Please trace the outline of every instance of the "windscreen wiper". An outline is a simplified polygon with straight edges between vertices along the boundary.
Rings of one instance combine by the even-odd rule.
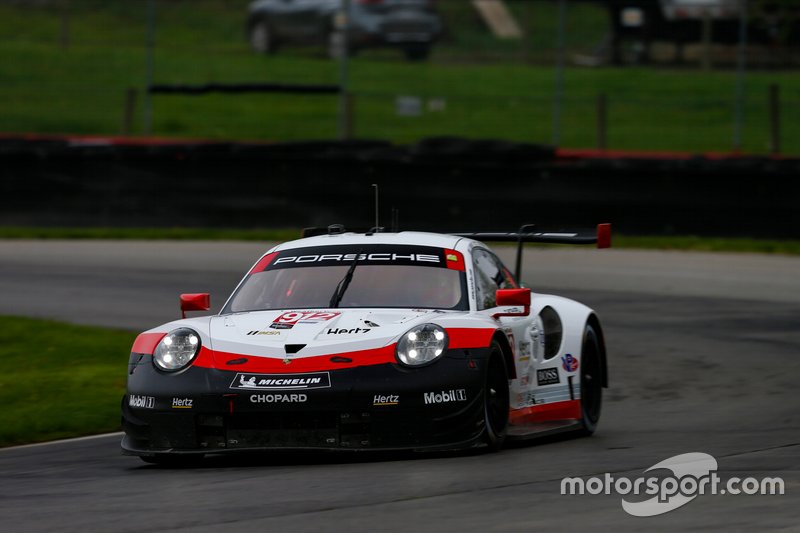
[[[352,265],[351,265],[343,278],[338,283],[329,303],[329,308],[337,308],[352,280],[354,272],[357,266],[363,250],[360,250],[356,255]]]

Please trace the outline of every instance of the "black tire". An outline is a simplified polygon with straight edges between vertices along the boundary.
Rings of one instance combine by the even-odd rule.
[[[497,451],[501,449],[506,437],[508,422],[510,400],[508,382],[508,374],[501,348],[497,342],[493,342],[488,360],[484,384],[484,428],[483,439],[490,451]]]
[[[404,48],[403,51],[405,56],[408,61],[422,61],[427,60],[430,55],[431,49],[430,45],[417,45],[415,46],[409,46]]]
[[[582,421],[581,434],[588,436],[594,433],[599,422],[602,404],[603,372],[602,349],[599,337],[593,326],[587,324],[584,332],[580,364],[580,382]]]
[[[204,455],[178,455],[161,454],[153,456],[140,456],[140,458],[143,462],[170,468],[182,468],[197,467],[202,463]]]
[[[255,52],[263,54],[271,54],[276,52],[278,47],[272,27],[267,20],[262,18],[255,21],[250,25],[248,32],[248,39],[251,47]]]

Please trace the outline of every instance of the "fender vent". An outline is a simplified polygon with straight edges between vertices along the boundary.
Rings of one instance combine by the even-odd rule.
[[[307,345],[305,344],[285,344],[285,346],[284,346],[286,354],[295,354],[297,353]]]

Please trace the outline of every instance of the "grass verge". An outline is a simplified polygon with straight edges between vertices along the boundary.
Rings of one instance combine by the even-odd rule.
[[[221,229],[199,228],[90,228],[0,227],[0,239],[103,239],[126,240],[219,240],[281,242],[300,238],[302,230],[293,228],[277,229]],[[723,237],[681,236],[634,236],[615,234],[613,240],[613,248],[725,252],[758,253],[800,255],[800,240],[783,240]],[[562,245],[538,245],[544,247]]]
[[[70,325],[54,321],[2,316],[0,331],[0,406],[0,446],[38,442],[118,430],[120,423],[120,402],[125,390],[127,361],[135,333],[124,331],[93,327]]]

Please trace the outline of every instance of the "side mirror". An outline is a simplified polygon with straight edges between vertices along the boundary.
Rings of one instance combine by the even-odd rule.
[[[493,318],[498,318],[504,316],[526,316],[530,313],[531,295],[531,288],[521,288],[519,289],[498,289],[496,292],[496,303],[497,307],[513,306],[522,307],[522,311],[517,310],[513,311],[499,312],[492,315]]]
[[[210,293],[189,293],[189,294],[180,294],[180,306],[182,313],[182,318],[186,318],[186,311],[205,311],[210,309]]]

